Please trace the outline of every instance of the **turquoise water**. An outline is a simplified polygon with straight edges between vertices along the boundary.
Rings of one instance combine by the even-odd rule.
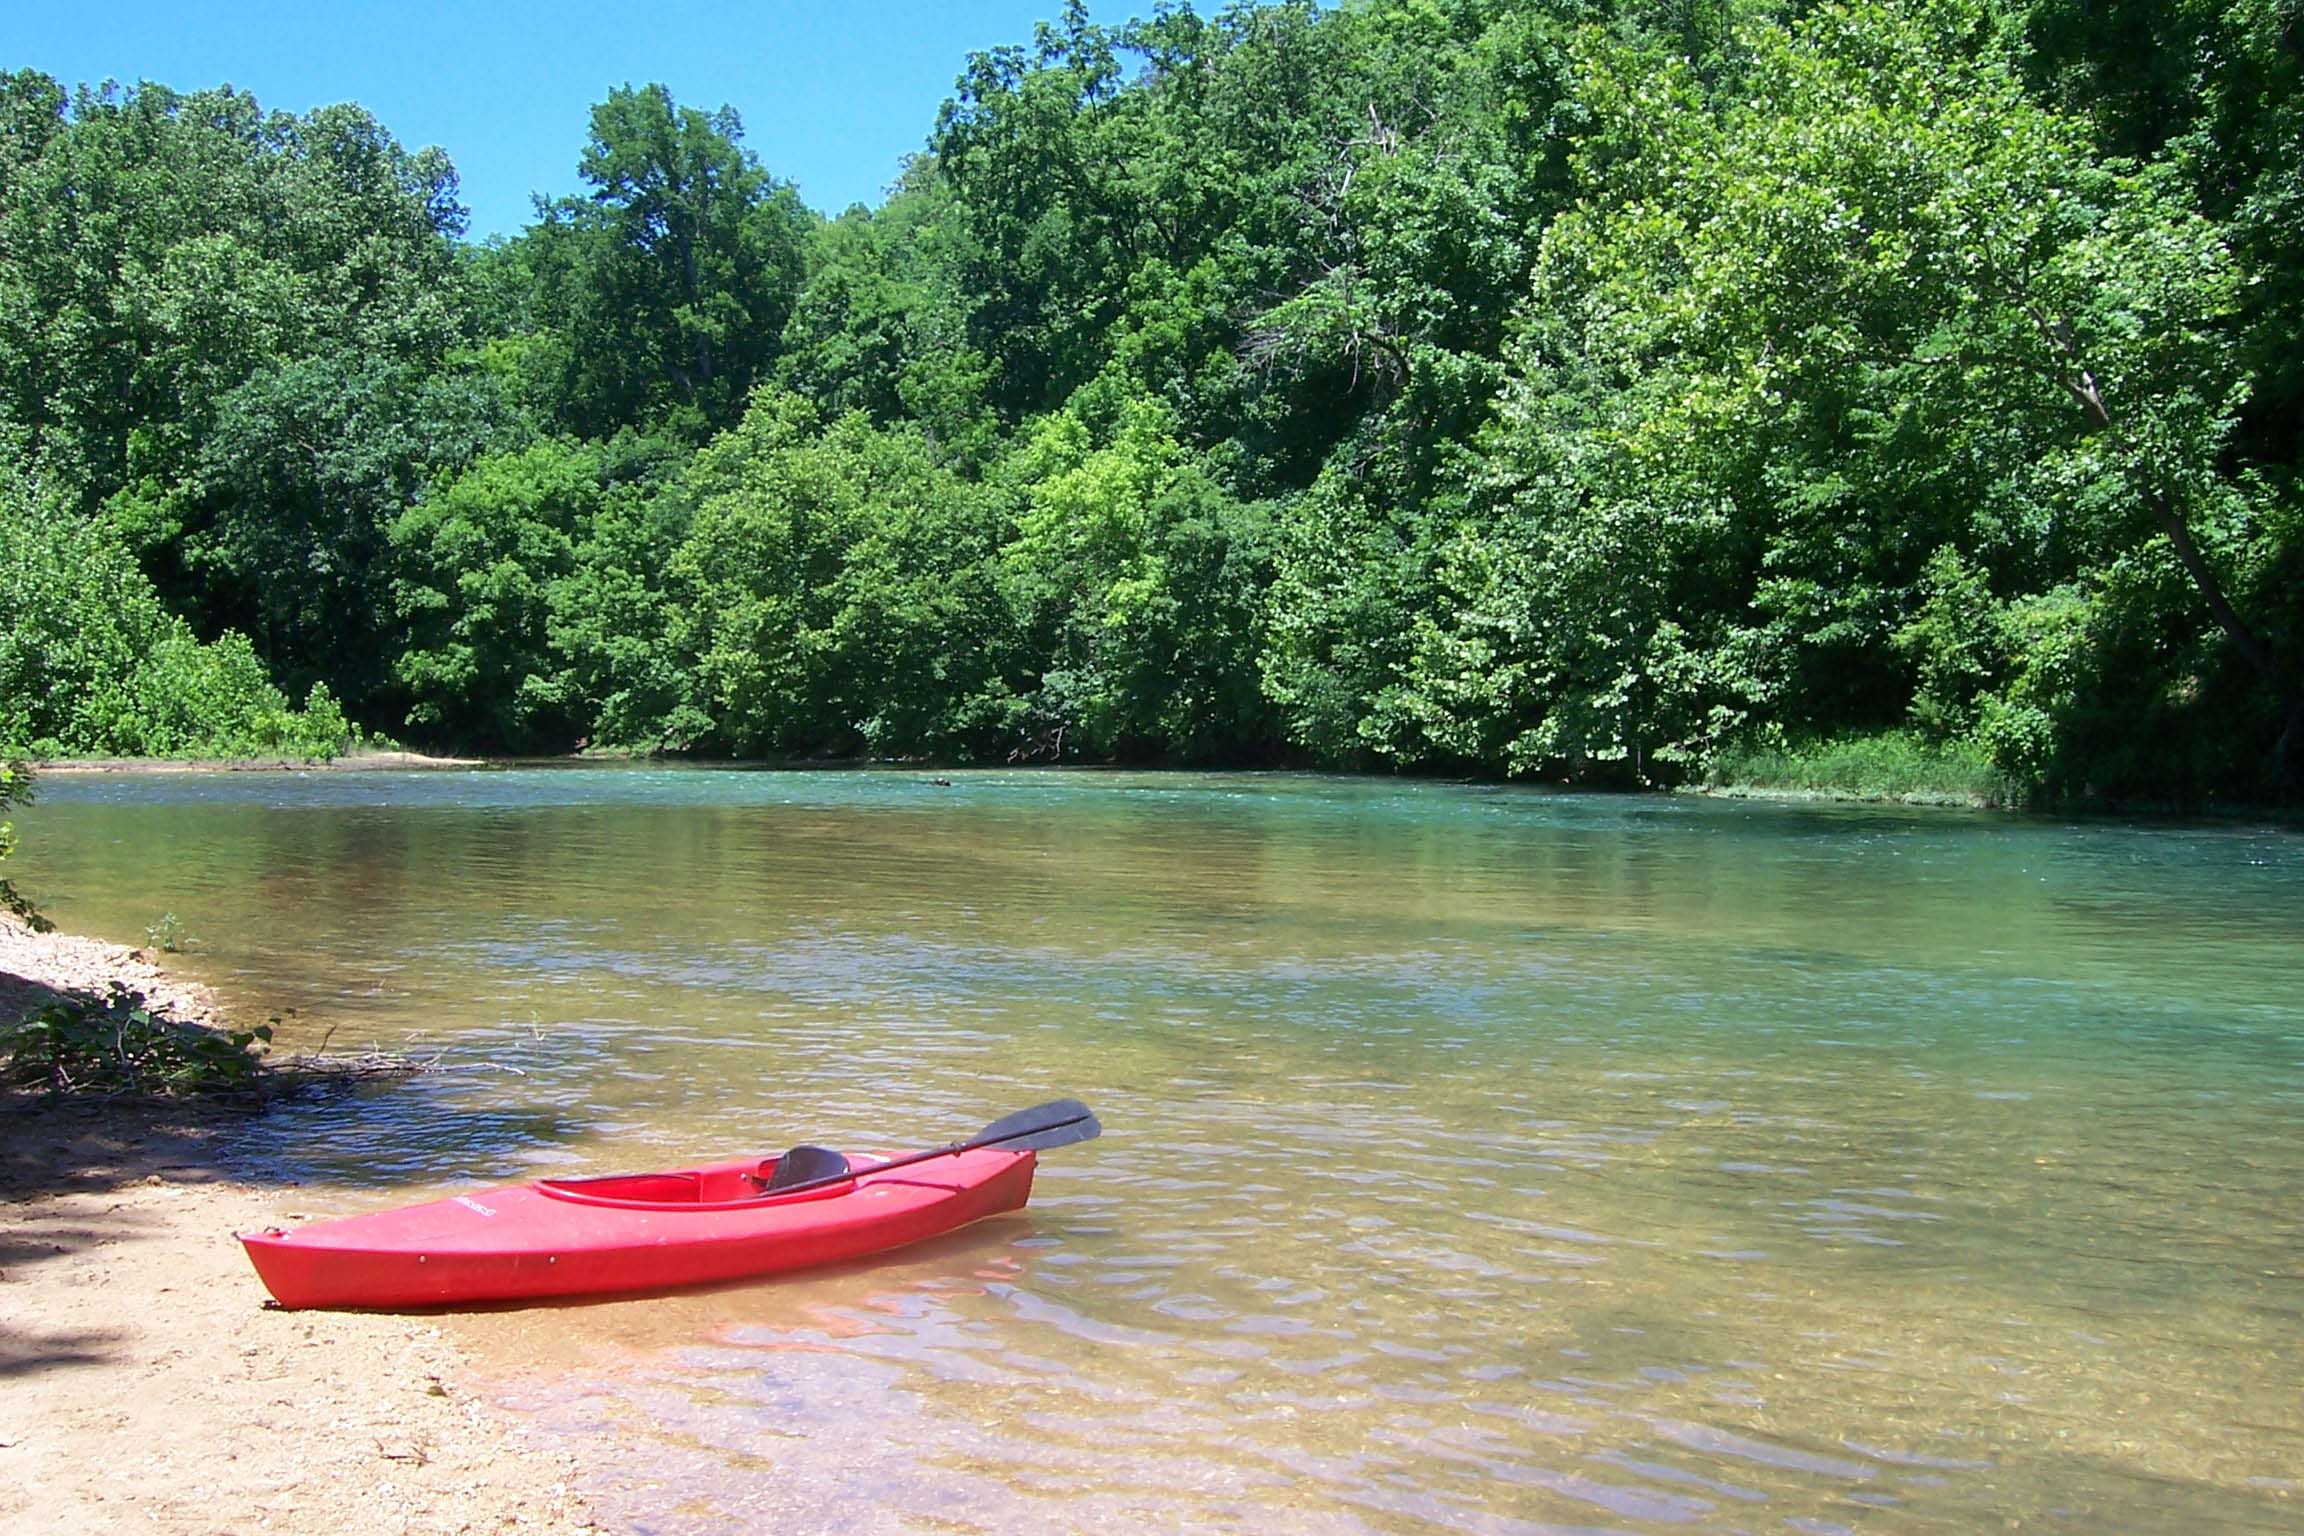
[[[170,910],[194,944],[185,960],[248,1017],[288,1010],[290,1042],[440,1051],[447,1071],[382,1093],[276,1113],[240,1152],[313,1184],[299,1207],[351,1210],[547,1170],[638,1168],[809,1139],[889,1149],[950,1139],[1025,1103],[1072,1093],[1099,1108],[1107,1138],[1048,1156],[1031,1210],[874,1265],[702,1295],[479,1315],[451,1324],[500,1369],[505,1399],[589,1447],[611,1516],[643,1531],[1229,1528],[1303,1532],[2296,1530],[2304,1490],[2304,841],[2291,832],[1593,795],[1294,775],[771,773],[630,767],[412,774],[50,776],[14,870],[64,926],[133,942]]]

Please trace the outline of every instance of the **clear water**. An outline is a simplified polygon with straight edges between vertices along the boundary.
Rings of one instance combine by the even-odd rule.
[[[2270,828],[2141,826],[1281,776],[1073,773],[749,772],[631,768],[466,773],[50,777],[15,870],[65,926],[133,942],[169,910],[193,942],[187,961],[248,1015],[293,1008],[290,1037],[441,1051],[454,1070],[354,1100],[273,1115],[244,1150],[315,1184],[298,1201],[342,1211],[550,1170],[639,1168],[808,1140],[887,1148],[936,1143],[1042,1098],[1077,1094],[1102,1112],[1106,1139],[1048,1155],[1031,1209],[878,1263],[699,1295],[484,1314],[451,1321],[545,1427],[589,1441],[610,1516],[641,1532],[1220,1529],[1297,1532],[2291,1531],[2304,1528],[2304,838]]]

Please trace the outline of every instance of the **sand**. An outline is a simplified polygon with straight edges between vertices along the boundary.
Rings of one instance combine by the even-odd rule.
[[[186,1536],[265,1531],[349,1536],[592,1530],[570,1452],[532,1443],[522,1421],[487,1402],[472,1363],[425,1318],[272,1310],[231,1233],[298,1216],[296,1188],[236,1182],[215,1154],[229,1112],[184,1107],[50,1104],[20,1093],[0,1093],[0,1530],[74,1535],[131,1531]],[[116,979],[169,1002],[181,1017],[217,1022],[204,991],[172,981],[144,954],[65,935],[35,935],[0,917],[0,1022],[62,989],[95,990]]]

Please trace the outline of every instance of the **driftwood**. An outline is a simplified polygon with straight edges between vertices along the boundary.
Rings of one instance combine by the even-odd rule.
[[[373,1049],[360,1052],[331,1052],[323,1048],[317,1051],[264,1058],[263,1069],[266,1078],[275,1085],[274,1095],[312,1088],[346,1088],[372,1081],[457,1073],[490,1072],[526,1076],[520,1068],[488,1060],[467,1061],[451,1059],[443,1052],[422,1056]]]

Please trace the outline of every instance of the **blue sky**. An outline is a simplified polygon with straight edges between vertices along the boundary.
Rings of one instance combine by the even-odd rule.
[[[574,192],[590,106],[615,85],[663,81],[683,105],[737,107],[750,149],[816,207],[834,213],[857,201],[877,203],[904,155],[921,147],[970,50],[1030,39],[1034,21],[1059,14],[1063,0],[771,0],[650,3],[394,0],[71,0],[0,0],[0,69],[37,68],[70,84],[151,79],[186,91],[227,83],[254,93],[266,107],[297,111],[345,99],[365,105],[406,145],[440,144],[457,164],[474,237],[514,232],[531,218],[530,195]],[[1091,14],[1109,24],[1150,9],[1150,0],[1095,0]]]

